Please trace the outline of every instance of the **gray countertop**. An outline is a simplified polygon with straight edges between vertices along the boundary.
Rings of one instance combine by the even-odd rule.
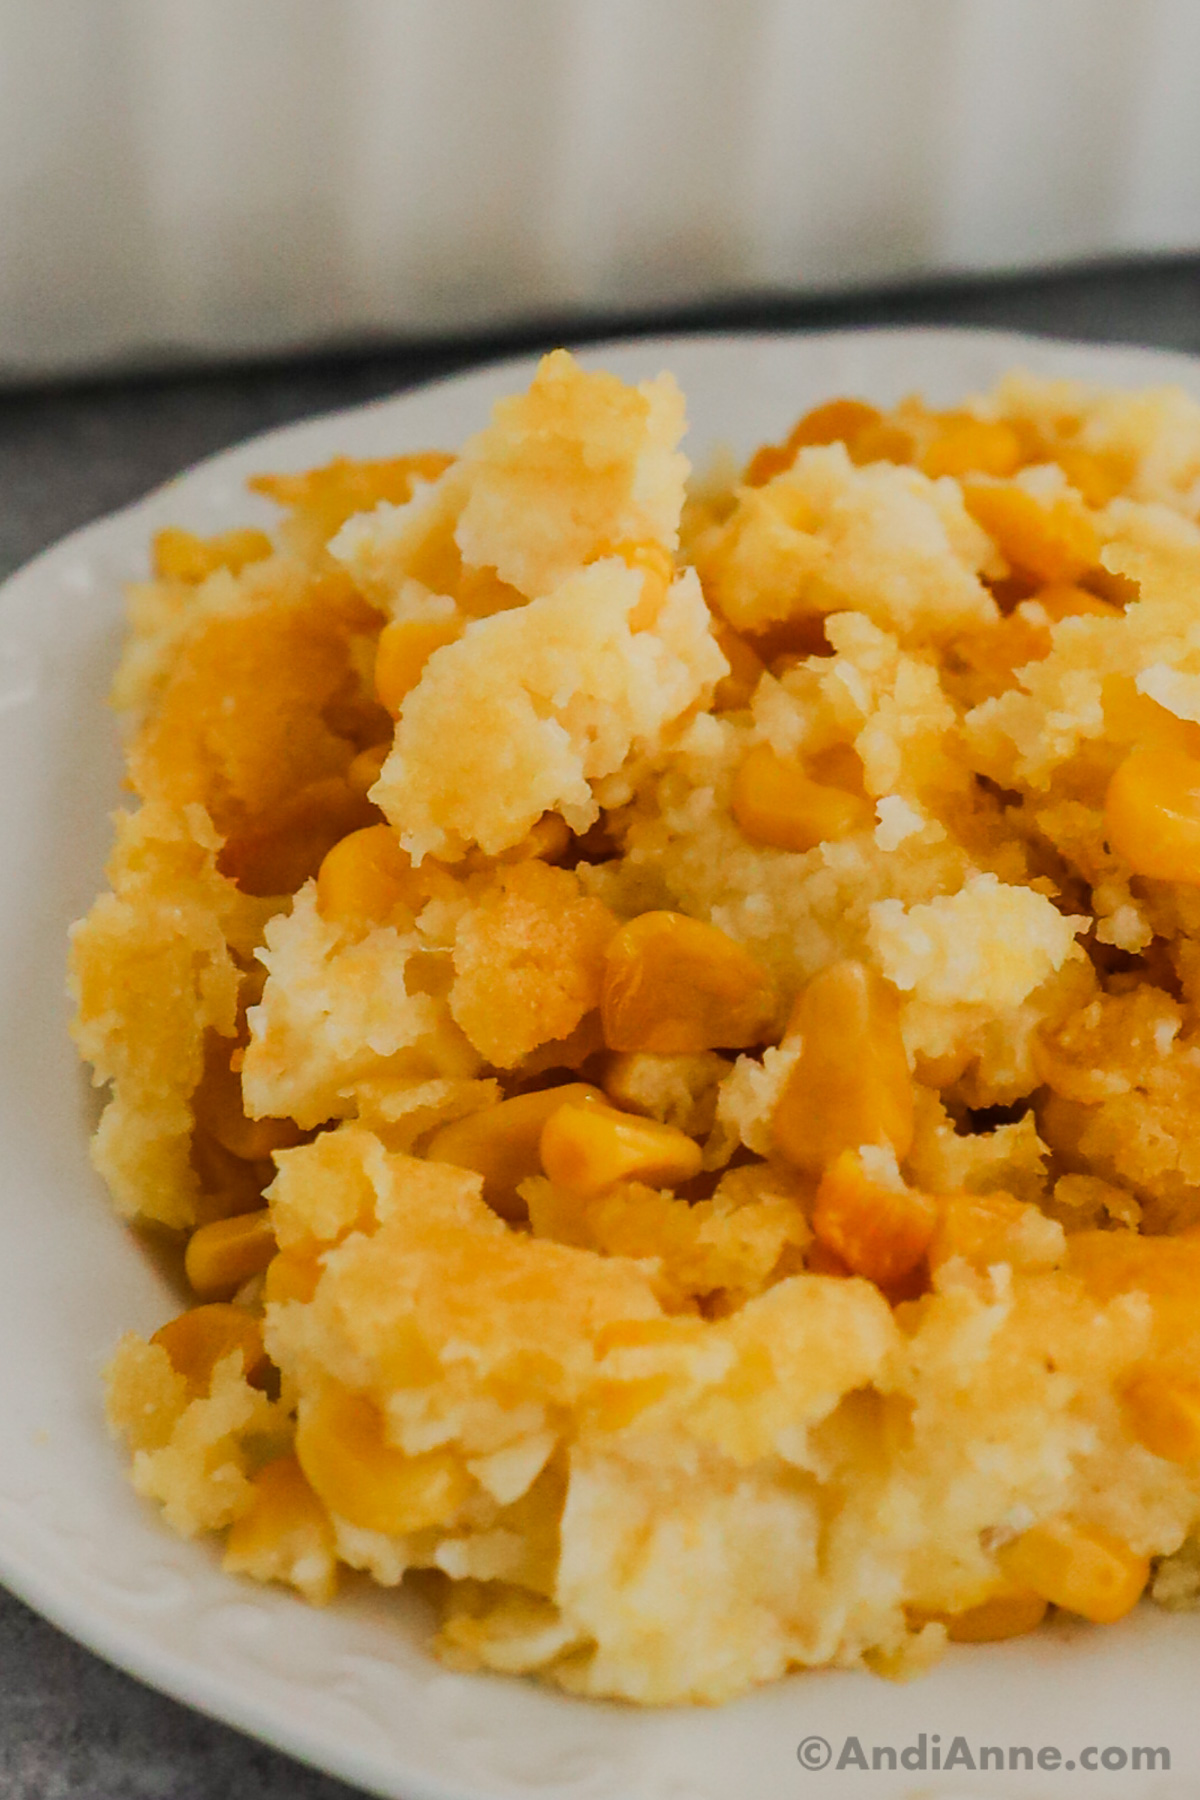
[[[219,448],[292,419],[365,401],[498,355],[609,334],[612,328],[560,324],[492,340],[376,348],[244,368],[137,376],[79,385],[0,391],[0,578],[68,531],[125,503]],[[0,1800],[350,1800],[352,1790],[181,1706],[107,1666],[0,1590]],[[1097,340],[1120,340],[1200,353],[1200,257],[988,281],[964,281],[836,300],[762,300],[623,323],[622,330],[831,328],[905,323],[978,325]]]

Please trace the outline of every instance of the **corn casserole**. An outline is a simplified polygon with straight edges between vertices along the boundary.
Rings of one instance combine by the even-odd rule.
[[[919,1672],[945,1648],[1032,1633],[1051,1607],[1106,1625],[1147,1595],[1181,1608],[1200,1597],[1200,1060],[1200,408],[1180,391],[1112,392],[1016,373],[952,411],[833,398],[739,469],[718,462],[689,484],[683,396],[669,374],[632,387],[556,351],[463,448],[255,479],[283,513],[277,534],[159,532],[115,685],[136,809],[118,812],[109,887],[72,935],[76,1041],[109,1093],[92,1151],[122,1216],[179,1244],[190,1303],[151,1337],[125,1336],[107,1372],[108,1418],[131,1450],[133,1484],[180,1534],[222,1533],[225,1568],[327,1603],[346,1568],[390,1587],[412,1571],[439,1607],[438,1654],[453,1667],[535,1673],[576,1695],[716,1703],[800,1665]]]

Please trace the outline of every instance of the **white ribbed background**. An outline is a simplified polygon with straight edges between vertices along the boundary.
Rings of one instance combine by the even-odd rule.
[[[1011,266],[1120,250],[1200,247],[1200,0],[0,0],[0,373],[76,367],[122,358],[248,350],[375,331],[436,332],[571,308],[624,309],[753,288],[825,287],[929,270]]]

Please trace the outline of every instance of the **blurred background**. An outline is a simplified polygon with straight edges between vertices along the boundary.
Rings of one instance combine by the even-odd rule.
[[[602,319],[752,295],[803,295],[956,272],[1023,269],[1095,257],[1200,249],[1200,4],[1195,0],[0,0],[0,378],[14,379],[472,332],[546,320]]]

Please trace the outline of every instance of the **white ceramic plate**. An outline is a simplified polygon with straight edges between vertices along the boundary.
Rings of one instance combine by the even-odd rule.
[[[269,515],[241,486],[253,470],[302,468],[338,453],[373,456],[433,445],[453,447],[485,420],[491,400],[528,380],[532,359],[482,370],[386,402],[287,428],[210,460],[132,508],[73,535],[0,589],[0,1220],[0,1579],[95,1651],[165,1691],[330,1771],[398,1800],[608,1800],[767,1800],[799,1794],[1118,1795],[1124,1800],[1200,1794],[1200,1736],[1193,1727],[1200,1670],[1200,1618],[1171,1617],[1147,1606],[1118,1627],[1051,1629],[1032,1641],[955,1652],[926,1680],[901,1689],[856,1672],[797,1676],[720,1710],[641,1711],[568,1699],[528,1682],[445,1672],[424,1649],[430,1621],[407,1595],[355,1592],[327,1611],[222,1575],[212,1543],[181,1543],[133,1493],[101,1419],[99,1369],[123,1329],[153,1330],[175,1307],[162,1276],[111,1212],[85,1152],[94,1109],[67,1037],[63,994],[65,929],[97,892],[120,782],[114,727],[102,703],[119,643],[122,583],[144,573],[149,533],[169,521],[207,532]],[[744,453],[818,399],[846,391],[889,404],[913,388],[943,404],[1017,364],[1125,386],[1177,381],[1200,397],[1200,363],[1156,353],[965,332],[895,331],[830,335],[659,339],[588,351],[583,359],[634,380],[671,367],[687,392],[694,460],[721,441]],[[960,1734],[975,1756],[981,1744],[1058,1749],[1063,1768],[935,1772],[933,1736],[943,1757]],[[837,1766],[846,1737],[913,1753],[894,1774]],[[1116,1753],[1142,1744],[1170,1749],[1171,1775],[1116,1767]],[[1069,1772],[1087,1746],[1112,1750],[1109,1770]],[[798,1762],[797,1745],[817,1735],[832,1747],[832,1764],[821,1771],[819,1744]],[[911,1768],[926,1733],[926,1768]]]

